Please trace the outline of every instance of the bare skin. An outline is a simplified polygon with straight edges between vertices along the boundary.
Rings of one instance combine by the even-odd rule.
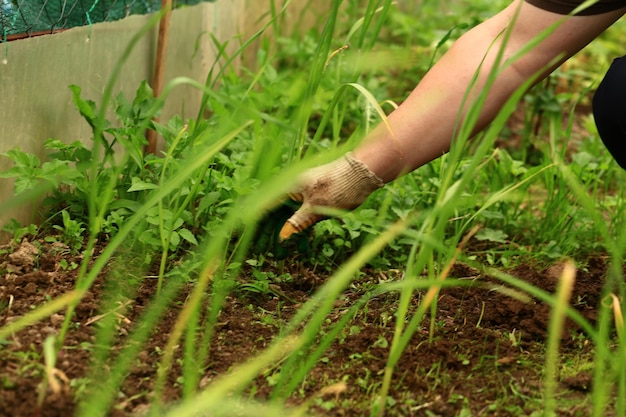
[[[376,188],[439,157],[449,151],[468,90],[472,86],[467,103],[471,103],[483,89],[504,44],[502,64],[514,56],[547,29],[560,22],[557,28],[530,51],[499,70],[495,81],[489,88],[489,92],[475,128],[475,133],[486,127],[512,94],[535,75],[539,75],[537,81],[546,76],[559,65],[580,50],[626,13],[626,8],[601,15],[568,17],[540,9],[521,0],[514,0],[506,9],[463,35],[425,76],[409,96],[388,118],[388,122],[377,127],[352,153],[353,158],[371,171],[366,175],[345,169],[339,174],[327,166],[309,172],[295,191],[303,205],[285,224],[279,235],[283,240],[325,217],[317,212],[317,207],[352,208],[357,206]],[[357,200],[345,197],[354,193],[353,187],[362,187],[367,184]],[[510,35],[503,43],[505,31]]]
[[[386,125],[380,125],[353,152],[354,157],[363,162],[384,182],[388,182],[437,158],[449,150],[464,97],[471,83],[477,68],[481,67],[477,82],[473,86],[473,96],[482,89],[501,47],[502,34],[513,21],[514,25],[504,51],[504,61],[512,56],[545,29],[562,20],[562,24],[536,47],[509,66],[500,74],[492,86],[476,128],[477,132],[489,124],[512,93],[534,74],[543,70],[544,76],[584,47],[624,14],[626,9],[594,16],[582,16],[568,17],[545,11],[520,0],[516,0],[501,12],[463,35],[426,75],[409,96],[388,118],[393,136]],[[546,70],[546,66],[558,56],[559,60]]]

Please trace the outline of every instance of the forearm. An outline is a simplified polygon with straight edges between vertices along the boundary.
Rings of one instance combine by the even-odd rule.
[[[388,182],[435,159],[449,150],[459,119],[463,114],[462,108],[468,89],[472,87],[466,103],[471,103],[483,89],[501,48],[505,30],[514,22],[510,37],[504,48],[504,63],[546,28],[564,17],[544,11],[524,3],[520,9],[517,1],[502,12],[463,35],[426,75],[405,101],[389,117],[390,132],[386,124],[382,124],[366,138],[361,146],[354,150],[354,157],[362,161],[379,177]],[[502,69],[489,91],[486,102],[482,109],[475,131],[479,131],[489,124],[512,93],[534,74],[541,71],[546,75],[559,63],[573,55],[618,18],[618,13],[597,16],[569,18],[529,53]],[[478,77],[473,80],[478,69]],[[519,7],[519,16],[515,17]],[[553,62],[559,56],[559,62]]]

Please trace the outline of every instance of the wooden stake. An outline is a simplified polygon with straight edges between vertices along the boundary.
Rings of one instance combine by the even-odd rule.
[[[162,0],[161,10],[166,10],[160,22],[159,27],[155,69],[153,81],[153,95],[158,98],[162,91],[164,83],[169,37],[172,4],[172,0]],[[146,135],[148,143],[146,149],[146,153],[150,153],[154,154],[156,152],[157,138],[157,133],[154,129],[149,129]],[[157,121],[156,117],[154,120]]]

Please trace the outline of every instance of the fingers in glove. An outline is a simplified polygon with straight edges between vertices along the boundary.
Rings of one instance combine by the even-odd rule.
[[[283,225],[286,220],[292,216],[297,207],[295,203],[285,201],[266,213],[258,223],[252,245],[252,249],[253,253],[264,253],[272,249],[275,243],[279,228]]]
[[[282,203],[266,214],[259,223],[257,228],[252,246],[253,253],[257,254],[271,252],[275,259],[281,260],[286,258],[291,254],[297,253],[302,254],[308,253],[309,245],[309,234],[297,231],[290,233],[284,240],[280,235],[279,228],[290,218],[294,216],[294,212],[300,207],[300,204],[287,200]]]
[[[282,240],[287,240],[293,235],[305,231],[319,221],[324,219],[327,217],[322,215],[301,209],[287,220],[282,227],[279,233],[279,238]]]

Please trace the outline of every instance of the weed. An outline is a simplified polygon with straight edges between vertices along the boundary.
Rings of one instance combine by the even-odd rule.
[[[36,235],[39,228],[35,224],[31,224],[27,226],[22,226],[16,219],[12,219],[2,226],[2,231],[10,233],[12,236],[11,240],[15,244],[21,242],[23,238]]]
[[[460,18],[432,11],[442,2],[422,2],[418,8],[437,17],[429,20],[399,12],[391,2],[347,2],[352,15],[339,12],[339,1],[334,1],[323,31],[298,38],[280,37],[277,52],[264,45],[258,52],[258,67],[235,72],[230,65],[263,31],[243,43],[234,55],[227,55],[227,46],[213,40],[225,63],[212,71],[205,86],[184,78],[173,81],[166,92],[183,82],[203,91],[202,117],[186,120],[176,117],[159,125],[152,121],[167,97],[155,99],[147,83],[140,84],[133,99],[113,95],[113,78],[100,105],[83,97],[80,87],[71,86],[75,107],[93,129],[89,144],[51,139],[46,142],[50,160],[45,161],[15,149],[4,153],[15,165],[0,176],[15,179],[15,195],[38,191],[42,182],[52,190],[44,201],[44,225],[71,253],[84,252],[83,264],[59,263],[60,269],[77,269],[76,290],[53,298],[0,329],[0,341],[66,308],[65,323],[56,339],[47,340],[45,361],[30,351],[17,358],[22,372],[65,386],[54,361],[67,332],[73,328],[72,311],[107,265],[110,269],[101,311],[115,311],[121,298],[132,298],[148,273],[156,278],[156,291],[128,331],[120,332],[113,317],[105,317],[96,332],[91,373],[83,380],[68,381],[82,397],[77,415],[105,415],[113,408],[124,381],[161,319],[176,302],[180,312],[165,342],[150,351],[158,361],[154,392],[123,398],[125,402],[145,397],[157,415],[231,414],[233,406],[260,411],[241,394],[249,388],[250,398],[263,382],[272,407],[285,408],[295,394],[302,396],[316,365],[333,366],[331,347],[367,333],[366,325],[381,331],[393,326],[393,337],[386,333],[371,338],[369,348],[347,353],[350,368],[364,369],[352,382],[368,398],[362,401],[373,416],[401,406],[416,412],[429,405],[457,405],[460,415],[469,415],[474,404],[463,394],[428,401],[396,395],[394,373],[415,335],[431,331],[418,352],[448,327],[449,320],[436,318],[441,289],[465,285],[449,275],[459,259],[516,291],[508,291],[544,302],[556,312],[550,333],[550,359],[555,359],[559,324],[567,315],[584,330],[579,345],[594,345],[593,407],[596,415],[604,415],[607,396],[617,390],[623,399],[625,369],[621,310],[625,292],[621,268],[625,246],[624,175],[601,149],[590,119],[582,120],[590,133],[566,153],[556,142],[574,132],[561,115],[563,107],[572,109],[586,97],[559,93],[562,72],[523,98],[519,90],[484,134],[470,142],[471,130],[484,96],[471,108],[450,154],[376,192],[358,209],[337,219],[318,223],[309,239],[310,253],[280,262],[274,254],[248,254],[252,232],[261,218],[281,198],[300,172],[318,162],[316,155],[329,159],[351,148],[391,108],[452,40],[477,23],[491,5],[474,1]],[[564,300],[501,271],[523,261],[546,262],[556,258],[585,256],[602,250],[615,263],[608,275],[605,295],[614,305],[601,307],[597,323],[589,323]],[[268,346],[201,388],[223,304],[232,297],[246,299],[246,306],[266,328],[277,329],[276,339],[256,339]],[[499,382],[498,392],[509,397],[489,406],[491,412],[529,413],[515,402],[528,402],[534,408],[558,411],[555,366],[571,370],[585,365],[552,361],[546,365],[545,399],[536,399],[520,381]],[[305,301],[287,299],[280,286],[295,285],[302,264],[330,275]],[[444,360],[423,367],[416,360],[415,373],[426,376],[428,396],[451,384]],[[501,134],[519,135],[505,123],[523,105],[520,149],[491,149]],[[144,155],[145,129],[156,128],[166,145],[158,155]],[[475,360],[483,367],[494,362],[459,349],[452,353],[459,366],[470,371]],[[371,317],[367,302],[385,295],[394,296],[388,312]],[[43,230],[11,222],[5,228],[16,242]],[[179,404],[163,404],[165,385],[171,379],[183,393]],[[528,341],[520,330],[505,331],[502,342],[519,349]],[[277,312],[258,309],[254,302],[267,298],[279,299]],[[371,57],[401,57],[398,45],[414,47],[407,62]],[[338,401],[318,396],[311,402],[328,411],[337,406]],[[298,306],[288,318],[279,315],[282,303]],[[96,240],[106,244],[97,259],[91,259]],[[378,281],[372,271],[401,270]],[[348,288],[359,295],[350,305],[343,297]],[[485,303],[473,328],[484,326]],[[374,361],[386,363],[377,370],[364,367]],[[189,285],[190,294],[181,301],[176,296]],[[367,274],[371,276],[356,289],[354,282]],[[266,26],[278,25],[283,9]],[[572,307],[584,307],[585,299],[571,301]],[[565,81],[587,86],[588,79]],[[621,332],[614,350],[613,330]],[[129,271],[127,259],[139,259]],[[5,378],[0,383],[10,387],[14,380]],[[116,120],[104,120],[111,109]],[[358,63],[378,61],[370,68]]]
[[[62,217],[62,225],[53,225],[52,228],[57,230],[62,233],[59,238],[52,236],[48,236],[43,240],[50,242],[56,242],[58,241],[70,248],[70,253],[76,254],[84,247],[84,233],[86,229],[84,224],[78,221],[71,219],[68,211],[66,210],[61,211]]]

